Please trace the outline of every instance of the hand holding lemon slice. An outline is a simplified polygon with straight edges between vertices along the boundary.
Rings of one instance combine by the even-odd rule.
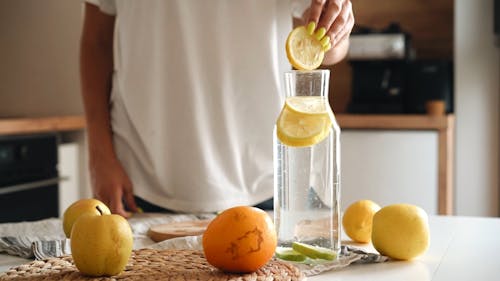
[[[326,28],[319,28],[315,33],[316,24],[312,22],[305,26],[300,26],[292,30],[289,35],[286,42],[286,52],[289,60],[293,67],[300,70],[312,70],[318,68],[321,64],[323,60],[325,52],[326,52],[331,48],[330,37],[326,33]]]
[[[319,96],[294,96],[286,98],[285,105],[281,112],[277,122],[277,137],[285,145],[296,147],[301,147],[310,146],[320,142],[328,136],[331,128],[332,122],[330,115],[331,110],[327,98]],[[291,31],[286,42],[286,50],[289,60],[294,67],[300,70],[313,70],[320,66],[323,60],[325,52],[331,48],[330,37],[326,35],[326,28],[320,28],[315,32],[316,25],[313,21],[307,26],[300,26]]]

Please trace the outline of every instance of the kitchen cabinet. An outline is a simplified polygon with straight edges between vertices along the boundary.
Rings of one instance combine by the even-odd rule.
[[[355,201],[362,199],[370,199],[382,206],[397,203],[408,203],[420,206],[430,214],[438,214],[438,202],[437,141],[438,137],[436,132],[430,131],[351,130],[342,130],[341,141],[342,148],[341,163],[341,205],[343,209]]]
[[[57,153],[53,153],[59,158],[56,158],[58,179],[56,193],[53,197],[57,197],[59,216],[73,202],[79,198],[87,196],[84,192],[84,186],[86,186],[86,180],[84,176],[84,136],[83,131],[85,127],[85,120],[83,116],[78,115],[74,116],[57,116],[38,118],[8,118],[0,119],[0,137],[11,138],[31,138],[31,136],[42,136],[47,134],[57,136]]]
[[[453,187],[454,155],[454,115],[437,116],[421,115],[362,115],[340,114],[335,116],[342,130],[342,174],[343,178],[342,187],[343,204],[360,197],[373,196],[367,199],[379,199],[381,204],[389,203],[412,202],[422,206],[430,213],[445,215],[452,215],[454,211]]]

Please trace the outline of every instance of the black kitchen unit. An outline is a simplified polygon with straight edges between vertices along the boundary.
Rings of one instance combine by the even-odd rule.
[[[32,221],[46,218],[59,216],[59,197],[58,186],[59,179],[57,166],[58,158],[57,150],[58,144],[58,138],[56,134],[44,134],[42,135],[30,135],[0,136],[0,223],[7,222]]]

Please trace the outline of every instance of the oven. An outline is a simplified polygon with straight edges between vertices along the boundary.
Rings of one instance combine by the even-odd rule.
[[[28,135],[0,136],[0,223],[7,222],[32,221],[59,216],[59,178],[57,166],[58,158],[58,138],[56,134],[42,134],[38,135]]]

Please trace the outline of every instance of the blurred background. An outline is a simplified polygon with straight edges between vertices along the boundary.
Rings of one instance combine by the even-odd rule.
[[[348,58],[331,69],[330,101],[342,128],[342,202],[344,206],[358,199],[369,198],[383,205],[398,202],[406,202],[420,205],[430,213],[472,216],[499,216],[500,130],[500,63],[499,0],[440,0],[436,1],[408,0],[352,0],[356,23],[351,39],[351,47]],[[28,206],[40,205],[40,209],[49,210],[46,216],[56,216],[77,198],[90,196],[86,172],[85,141],[82,104],[79,93],[78,48],[82,17],[82,2],[62,0],[0,0],[0,187],[25,187],[16,197],[7,188],[0,188],[0,208],[7,208],[7,202],[22,200]],[[444,106],[441,112],[433,113],[427,107],[430,101],[438,101]],[[51,192],[32,193],[32,186],[45,186],[51,187]],[[30,122],[16,122],[27,118]]]

